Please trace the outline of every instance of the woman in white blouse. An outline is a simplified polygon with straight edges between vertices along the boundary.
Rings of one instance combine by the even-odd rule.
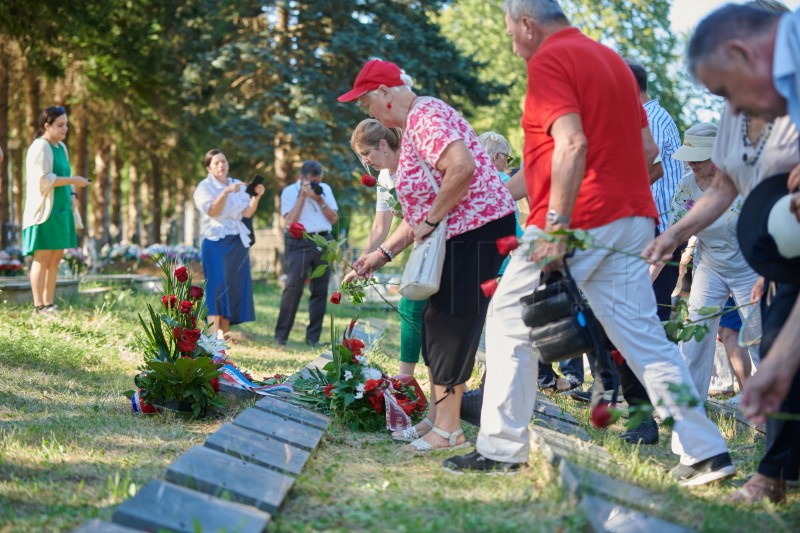
[[[201,256],[206,285],[205,291],[210,332],[216,332],[218,338],[224,338],[231,325],[255,320],[249,257],[250,231],[242,221],[242,217],[252,217],[265,190],[263,185],[255,186],[255,197],[245,192],[245,183],[228,176],[229,165],[226,157],[220,149],[212,149],[205,154],[204,163],[209,175],[196,187],[193,197],[195,204],[201,215]]]

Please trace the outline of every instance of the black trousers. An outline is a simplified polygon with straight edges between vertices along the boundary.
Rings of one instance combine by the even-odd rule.
[[[515,234],[514,214],[504,217],[452,238],[446,242],[446,253],[439,292],[430,297],[423,313],[422,342],[422,354],[426,365],[430,368],[434,384],[444,386],[449,391],[468,380],[471,374],[490,299],[483,294],[480,288],[482,282],[496,277],[504,258],[497,250],[496,239]]]
[[[671,296],[676,286],[679,275],[679,267],[675,265],[665,265],[654,282],[653,287],[657,303],[657,312],[660,320],[664,321],[669,320],[671,312]],[[625,400],[630,404],[637,404],[652,405],[645,388],[625,362],[620,364],[615,361],[615,365]],[[680,261],[682,252],[685,247],[685,243],[676,249],[671,260],[676,263]],[[601,376],[606,391],[611,387],[612,377],[604,372]]]
[[[792,421],[767,418],[766,452],[758,467],[758,472],[768,477],[787,480],[797,480],[800,473],[800,421]],[[764,359],[788,317],[800,293],[800,285],[792,284],[778,284],[776,292],[767,307],[766,297],[762,298],[761,304],[763,333],[760,348],[760,357]],[[786,398],[781,406],[780,411],[785,413],[800,414],[800,372],[797,372]],[[797,323],[789,327],[800,327]]]
[[[281,297],[280,310],[275,330],[275,339],[281,341],[285,341],[291,332],[302,295],[305,280],[317,266],[323,264],[322,253],[313,242],[307,239],[296,239],[286,235],[285,270],[287,277],[285,286]],[[326,269],[323,275],[310,281],[309,324],[306,331],[306,343],[319,343],[328,297],[328,286],[330,278],[330,269]]]

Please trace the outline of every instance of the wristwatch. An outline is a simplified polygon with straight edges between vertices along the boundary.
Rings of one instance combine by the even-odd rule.
[[[571,222],[571,218],[560,214],[552,209],[547,212],[546,217],[546,223],[552,226],[555,225],[567,225]]]

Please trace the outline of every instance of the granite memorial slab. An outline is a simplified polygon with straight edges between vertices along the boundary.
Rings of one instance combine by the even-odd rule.
[[[601,498],[587,495],[582,497],[579,503],[579,507],[589,522],[591,531],[599,533],[639,533],[643,532],[672,533],[689,533],[693,530],[684,527],[631,509],[622,505],[610,502]]]
[[[134,529],[117,524],[97,519],[93,519],[79,526],[73,530],[73,533],[140,533],[145,530],[138,529]]]
[[[299,475],[311,453],[294,446],[238,426],[230,424],[224,424],[215,432],[207,437],[204,445],[209,448],[266,468],[282,473],[295,476]]]
[[[315,412],[269,396],[265,396],[256,403],[254,407],[271,414],[308,426],[325,431],[330,425],[331,421],[329,417]]]
[[[618,479],[613,478],[595,470],[581,466],[564,459],[559,463],[559,472],[562,480],[567,488],[576,496],[582,496],[588,493],[608,500],[615,501],[646,511],[657,510],[661,508],[661,496],[645,489]]]
[[[239,533],[260,533],[265,530],[272,516],[255,508],[218,498],[182,487],[160,480],[154,480],[147,484],[133,497],[120,504],[113,516],[113,521],[118,524],[132,528],[154,531],[164,530],[181,533],[235,531]]]
[[[289,419],[278,416],[256,408],[250,408],[239,414],[233,421],[233,424],[265,435],[271,438],[297,446],[310,452],[314,450],[323,436],[324,432],[318,429],[295,422]]]
[[[254,506],[269,513],[275,513],[293,485],[294,478],[205,447],[196,446],[191,448],[169,467],[166,474],[167,481],[220,498],[227,498],[240,503]]]

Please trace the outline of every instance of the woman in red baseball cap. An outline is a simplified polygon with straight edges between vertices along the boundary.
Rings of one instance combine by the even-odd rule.
[[[404,81],[404,74],[396,64],[372,59],[360,71],[351,90],[339,97],[342,102],[357,100],[364,111],[388,128],[404,128],[396,177],[396,189],[404,219],[400,226],[379,249],[366,255],[357,270],[359,275],[368,277],[415,241],[422,243],[439,224],[446,224],[446,252],[439,292],[431,296],[423,313],[422,353],[433,385],[428,417],[435,425],[422,424],[392,436],[398,439],[411,441],[408,451],[426,452],[438,448],[461,447],[466,441],[460,426],[460,408],[463,385],[470,378],[489,299],[479,290],[482,282],[496,277],[504,258],[493,244],[499,238],[514,234],[514,201],[469,123],[454,109],[439,99],[428,97],[418,97]]]

